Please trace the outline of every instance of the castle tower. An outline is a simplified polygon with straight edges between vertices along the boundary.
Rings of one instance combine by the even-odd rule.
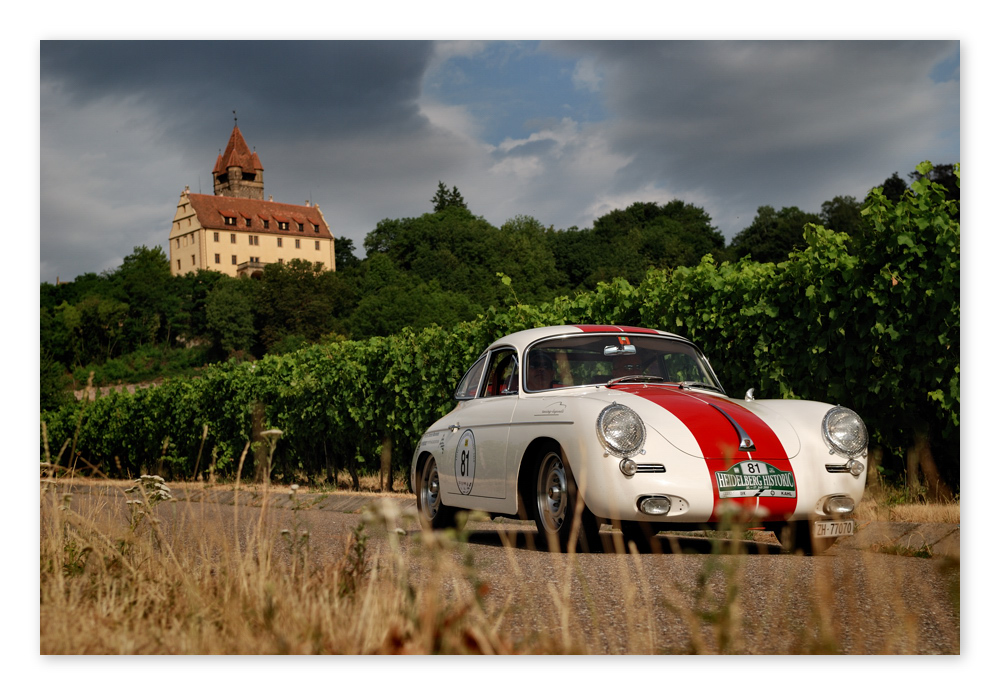
[[[218,157],[213,173],[214,191],[216,195],[231,197],[263,200],[263,167],[257,154],[249,149],[238,127],[234,125],[233,130],[225,151]]]

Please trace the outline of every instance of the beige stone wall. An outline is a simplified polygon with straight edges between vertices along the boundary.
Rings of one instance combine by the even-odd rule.
[[[180,198],[170,232],[168,244],[169,248],[168,255],[172,274],[179,275],[194,271],[198,268],[205,267],[204,231],[187,197],[187,189]]]
[[[325,238],[318,239],[285,234],[277,230],[261,231],[241,231],[239,226],[218,228],[203,227],[194,213],[185,191],[179,200],[169,239],[169,253],[171,272],[176,276],[202,268],[218,271],[234,277],[240,264],[253,260],[265,264],[289,261],[296,258],[322,263],[326,270],[336,270],[334,240]],[[315,208],[321,217],[322,212]]]

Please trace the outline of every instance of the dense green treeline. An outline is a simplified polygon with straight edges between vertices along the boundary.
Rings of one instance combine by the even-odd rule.
[[[41,364],[41,407],[52,408],[66,398],[67,387],[81,388],[93,371],[97,385],[195,373],[202,366],[227,359],[254,359],[288,352],[319,341],[393,335],[406,326],[417,330],[434,325],[448,327],[471,320],[506,300],[495,273],[510,276],[522,304],[537,304],[621,278],[636,285],[650,269],[668,269],[695,265],[708,253],[718,263],[748,256],[754,260],[778,262],[803,245],[803,225],[816,223],[860,239],[866,227],[861,223],[861,203],[846,195],[824,202],[820,214],[762,205],[754,221],[727,245],[703,209],[676,200],[666,204],[638,203],[598,218],[590,229],[555,230],[528,216],[515,216],[498,228],[470,212],[459,190],[439,183],[432,211],[417,217],[381,221],[364,241],[365,259],[356,258],[350,239],[336,239],[336,274],[301,262],[270,266],[260,280],[234,279],[210,270],[172,277],[163,249],[137,247],[117,269],[100,274],[88,273],[68,283],[41,285],[40,330]],[[928,174],[957,198],[958,190],[950,166],[937,166]],[[897,200],[907,187],[896,173],[882,185],[889,200]]]
[[[261,429],[282,429],[274,473],[287,479],[327,477],[333,467],[373,468],[384,446],[391,449],[393,465],[405,469],[416,440],[427,425],[451,408],[454,385],[477,354],[496,338],[521,328],[566,323],[617,323],[650,326],[684,334],[702,345],[731,396],[755,387],[758,398],[797,397],[840,403],[858,411],[868,424],[884,470],[902,475],[920,470],[927,485],[959,486],[960,340],[958,203],[925,163],[918,178],[895,200],[876,187],[859,210],[860,225],[853,235],[812,223],[801,234],[803,246],[778,263],[719,259],[714,248],[689,266],[645,268],[640,279],[616,278],[589,291],[563,294],[545,301],[546,288],[500,270],[487,279],[462,274],[457,281],[476,285],[465,297],[498,298],[472,319],[446,326],[404,327],[388,336],[341,340],[332,324],[314,329],[327,332],[295,352],[270,353],[255,361],[232,361],[206,368],[197,379],[171,379],[158,388],[110,396],[43,412],[53,459],[62,448],[62,464],[77,451],[82,461],[112,475],[134,475],[140,468],[158,465],[171,475],[187,478],[210,467],[219,475],[233,475],[245,446]],[[368,273],[410,272],[440,293],[459,292],[441,267],[462,268],[442,262],[420,266],[419,258],[464,247],[460,231],[440,247],[419,232],[421,222],[383,223],[379,235],[369,235]],[[668,207],[704,231],[703,218],[684,205],[630,207],[631,215],[657,215]],[[518,228],[528,237],[553,233],[522,219]],[[463,207],[430,214],[467,215]],[[288,336],[306,328],[296,325],[284,328]],[[243,471],[256,469],[250,455]]]

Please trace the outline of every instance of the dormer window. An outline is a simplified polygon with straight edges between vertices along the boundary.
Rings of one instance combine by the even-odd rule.
[[[235,217],[225,216],[225,224],[228,225],[235,226],[236,224],[236,219]]]
[[[304,232],[304,226],[302,223],[298,223],[298,231],[302,232],[303,230]]]
[[[279,230],[286,231],[289,229],[289,223],[287,222],[278,222]]]
[[[250,227],[252,223],[252,222],[251,218],[244,218],[245,220],[245,225],[246,227]]]
[[[269,229],[269,220],[262,220],[264,229]]]
[[[318,224],[314,224],[313,226],[315,234],[320,232],[320,228]]]

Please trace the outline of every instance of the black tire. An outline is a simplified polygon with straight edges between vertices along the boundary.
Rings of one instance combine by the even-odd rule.
[[[785,550],[790,553],[801,553],[807,556],[821,555],[835,543],[835,538],[813,538],[811,531],[812,521],[804,520],[775,525],[772,529]]]
[[[659,528],[648,522],[622,520],[621,525],[621,531],[624,538],[624,550],[628,554],[630,541],[636,544],[636,550],[640,553],[659,553],[663,551],[659,540],[656,536]]]
[[[443,504],[440,495],[440,485],[436,461],[432,455],[426,459],[421,467],[417,480],[417,500],[418,514],[421,525],[426,529],[443,529],[455,526],[456,509]]]
[[[535,469],[531,508],[538,532],[538,536],[543,548],[556,552],[565,552],[569,550],[574,530],[574,522],[578,519],[577,547],[584,552],[594,552],[600,548],[599,523],[583,503],[571,471],[564,463],[561,452],[554,446],[541,451]]]

